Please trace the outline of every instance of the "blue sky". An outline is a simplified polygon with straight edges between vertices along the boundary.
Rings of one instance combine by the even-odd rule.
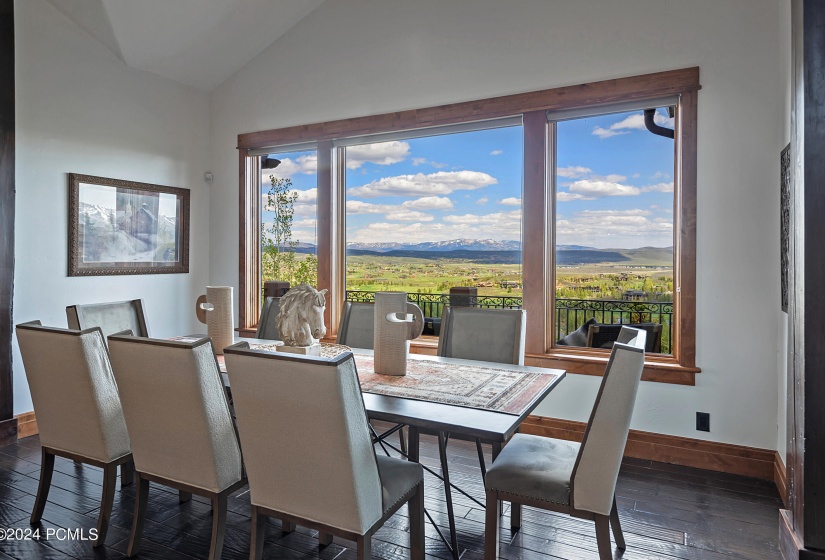
[[[368,242],[405,242],[441,241],[459,238],[513,240],[521,238],[522,127],[505,128],[349,147],[346,152],[347,241]],[[562,122],[558,126],[557,229],[558,243],[606,247],[672,246],[672,206],[673,141],[645,131],[641,111]],[[269,189],[269,174],[291,178],[300,196],[296,205],[293,239],[315,243],[316,158],[314,151],[276,155],[283,162],[276,170],[263,172],[262,191]],[[663,110],[659,111],[657,123],[673,127]],[[271,220],[271,213],[264,211],[264,222]]]

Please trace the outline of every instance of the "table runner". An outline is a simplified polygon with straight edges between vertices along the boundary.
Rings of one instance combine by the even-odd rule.
[[[411,356],[407,363],[407,376],[389,376],[374,373],[374,361],[373,356],[355,354],[355,359],[362,391],[396,397],[443,403],[516,415],[521,413],[529,403],[558,377],[553,374],[516,371],[508,369],[505,364],[499,367],[485,365],[444,363],[430,360],[419,360]]]

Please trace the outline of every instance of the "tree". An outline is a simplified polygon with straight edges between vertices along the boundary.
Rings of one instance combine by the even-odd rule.
[[[273,212],[273,221],[268,227],[262,222],[262,253],[261,266],[263,279],[287,281],[292,285],[303,283],[317,285],[317,256],[311,253],[300,259],[296,257],[297,240],[292,240],[292,227],[294,215],[294,206],[299,194],[292,189],[292,181],[288,178],[280,178],[270,175],[271,186],[267,194],[266,210]]]

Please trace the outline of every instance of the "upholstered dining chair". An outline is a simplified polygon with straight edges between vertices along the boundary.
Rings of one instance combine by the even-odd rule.
[[[128,301],[70,305],[66,307],[67,322],[70,329],[86,329],[100,326],[105,340],[110,335],[128,330],[137,336],[148,337],[149,331],[145,317],[143,302],[140,298]]]
[[[152,339],[119,334],[109,337],[109,350],[126,422],[131,438],[136,473],[135,512],[127,554],[130,558],[139,552],[151,481],[178,489],[185,500],[195,494],[207,497],[212,501],[212,532],[209,560],[221,558],[225,531],[228,495],[245,484],[241,452],[222,381],[210,339],[206,338],[190,343]]]
[[[319,530],[322,545],[330,543],[332,534],[355,541],[359,560],[371,558],[371,535],[404,504],[408,503],[410,524],[410,554],[415,560],[424,558],[424,520],[423,469],[419,464],[391,457],[376,456],[352,353],[346,352],[333,359],[249,350],[248,343],[242,342],[225,349],[227,368],[234,395],[239,435],[245,452],[252,507],[252,521],[250,559],[261,559],[267,517],[280,518],[288,531],[296,524]]]
[[[369,303],[349,302],[344,302],[341,315],[337,336],[337,343],[355,348],[374,349],[374,304]]]
[[[280,311],[280,297],[266,297],[264,301],[257,328],[256,338],[260,339],[275,340],[280,340],[280,335],[277,323],[277,318]]]
[[[16,325],[17,337],[38,423],[41,446],[41,469],[37,495],[30,521],[34,525],[41,520],[49,494],[56,456],[103,468],[103,489],[94,547],[102,546],[106,537],[116,488],[117,466],[121,466],[121,483],[124,487],[132,482],[134,470],[129,437],[114,377],[100,328],[87,329],[82,331],[45,327],[38,321]]]
[[[524,365],[524,354],[526,331],[526,311],[518,309],[495,309],[471,307],[456,307],[448,306],[444,308],[437,352],[438,356],[520,365]]]
[[[518,530],[521,523],[521,506],[525,505],[569,514],[576,517],[594,520],[600,560],[612,559],[610,532],[611,526],[618,549],[626,549],[615,499],[615,487],[624,451],[637,392],[644,364],[646,331],[624,327],[613,347],[582,442],[580,443],[516,433],[492,464],[486,475],[485,560],[492,560],[497,557],[499,542],[499,501],[511,501],[511,529]]]

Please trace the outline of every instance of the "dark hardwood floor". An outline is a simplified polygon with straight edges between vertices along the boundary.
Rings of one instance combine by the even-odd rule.
[[[637,559],[731,560],[737,558],[753,560],[780,558],[777,544],[779,497],[775,486],[770,482],[639,460],[624,461],[616,492],[628,549],[622,554],[614,548],[614,558]],[[206,558],[210,545],[211,513],[209,504],[200,497],[179,505],[176,491],[152,484],[140,559],[179,559]],[[556,558],[572,560],[598,560],[593,523],[525,507],[521,532],[512,535],[506,508],[502,526],[500,557],[509,560],[540,560]],[[64,528],[89,530],[95,526],[101,492],[102,470],[58,458],[41,530]],[[134,504],[134,485],[117,492],[106,546],[94,551],[90,542],[51,539],[0,542],[0,559],[125,558]],[[37,488],[40,456],[39,440],[36,435],[0,449],[0,528],[27,528]],[[337,539],[329,546],[319,550],[315,532],[304,528],[282,535],[279,521],[270,520],[265,549],[265,558],[344,560],[355,558],[353,543]],[[454,493],[456,517],[463,560],[483,559],[484,510],[464,496]],[[228,527],[223,559],[239,560],[248,558],[250,519],[248,488],[243,488],[229,499]],[[484,502],[475,447],[459,440],[449,442],[451,479]],[[374,537],[373,556],[391,560],[408,559],[408,521],[404,507]],[[446,506],[439,482],[427,474],[426,507],[443,532],[447,530]],[[447,560],[451,557],[432,526],[427,525],[427,555]],[[434,438],[422,437],[422,462],[438,471],[437,444]]]

